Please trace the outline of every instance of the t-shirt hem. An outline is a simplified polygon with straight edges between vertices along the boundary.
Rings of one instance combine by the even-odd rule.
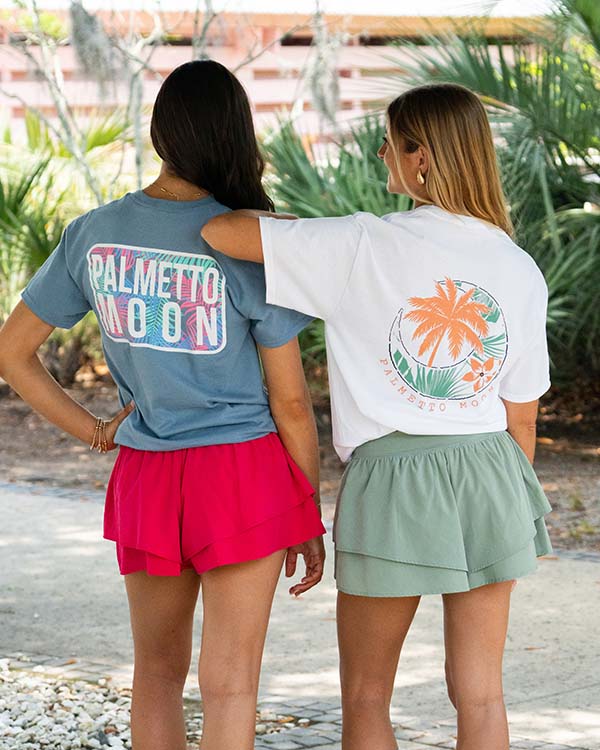
[[[255,340],[257,344],[266,348],[276,348],[286,344],[298,336],[298,334],[308,326],[311,321],[308,321],[300,327],[294,327],[294,329],[290,329],[289,333],[279,338],[267,341],[256,339]]]
[[[248,437],[244,437],[238,440],[232,439],[229,437],[207,439],[197,438],[187,441],[175,441],[161,440],[157,438],[149,438],[148,440],[154,444],[152,448],[147,445],[142,445],[139,441],[126,439],[121,440],[117,433],[115,443],[116,445],[131,448],[136,450],[154,452],[168,452],[197,447],[204,447],[216,445],[224,445],[239,444],[249,442],[265,437],[270,434],[278,434],[276,429],[267,429]]]
[[[290,326],[287,331],[276,337],[272,338],[255,338],[256,343],[261,346],[268,348],[276,348],[285,344],[286,344],[293,339],[311,323],[314,319],[313,317],[304,315],[304,319],[299,319]]]
[[[523,394],[518,394],[503,392],[500,393],[500,398],[516,403],[524,403],[538,399],[548,391],[551,385],[550,381],[548,381],[544,388],[533,391]]]
[[[459,430],[455,429],[447,429],[439,428],[434,431],[430,430],[404,427],[399,426],[392,428],[386,433],[367,438],[352,446],[343,446],[336,443],[334,447],[338,455],[343,462],[347,463],[356,449],[362,445],[373,440],[383,437],[397,431],[410,435],[419,436],[433,435],[437,436],[472,435],[506,431],[507,427],[506,421],[485,425],[473,425],[473,429],[465,428]]]

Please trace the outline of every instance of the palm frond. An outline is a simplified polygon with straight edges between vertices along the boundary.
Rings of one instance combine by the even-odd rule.
[[[380,118],[369,116],[356,123],[340,142],[327,145],[319,148],[301,136],[291,121],[280,121],[278,129],[270,133],[264,141],[264,148],[272,170],[271,189],[277,205],[305,217],[332,216],[346,215],[359,211],[369,211],[380,215],[408,208],[410,201],[403,196],[393,195],[386,190],[387,174],[385,167],[377,156],[377,151],[381,144],[385,128]]]
[[[47,158],[25,168],[21,174],[4,169],[0,178],[0,322],[11,311],[19,293],[30,277],[46,259],[58,243],[64,226],[60,210],[60,196],[57,200],[51,198],[51,177],[47,174],[48,164]]]

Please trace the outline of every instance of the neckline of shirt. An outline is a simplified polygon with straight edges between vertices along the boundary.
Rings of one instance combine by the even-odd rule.
[[[447,220],[456,223],[474,222],[478,226],[497,232],[504,236],[507,236],[505,231],[496,225],[474,216],[450,212],[437,205],[431,204],[424,204],[411,210],[410,213],[416,213],[425,211],[431,213],[439,218]]]
[[[128,193],[128,196],[139,204],[161,210],[172,212],[179,212],[197,208],[216,201],[213,195],[209,195],[195,200],[183,201],[170,200],[148,196],[142,189],[137,191]]]

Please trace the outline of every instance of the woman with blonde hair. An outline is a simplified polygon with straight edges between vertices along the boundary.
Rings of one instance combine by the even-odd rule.
[[[334,441],[339,457],[349,462],[342,481],[334,528],[342,695],[344,750],[390,750],[396,747],[389,709],[400,652],[422,595],[442,594],[448,694],[458,713],[458,750],[508,750],[509,737],[502,682],[502,662],[513,582],[536,569],[536,558],[552,550],[543,517],[551,508],[532,469],[538,399],[550,386],[545,324],[548,288],[533,259],[515,244],[500,182],[489,122],[481,102],[471,91],[452,84],[417,87],[396,98],[387,109],[387,136],[378,153],[389,169],[388,191],[412,196],[415,208],[381,217],[362,212],[348,217],[281,221],[264,212],[240,211],[219,215],[205,224],[201,235],[215,248],[233,257],[265,263],[268,302],[323,318],[325,322],[331,392]]]

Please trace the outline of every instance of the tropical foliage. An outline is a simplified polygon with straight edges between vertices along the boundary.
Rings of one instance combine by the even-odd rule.
[[[377,153],[386,131],[381,117],[368,116],[358,122],[344,135],[342,140],[327,147],[317,148],[310,139],[302,136],[290,121],[280,122],[280,127],[266,137],[263,144],[271,169],[269,185],[273,196],[279,207],[304,217],[333,216],[347,215],[359,211],[367,211],[380,214],[407,209],[410,201],[404,196],[389,194],[386,189],[387,171]]]
[[[0,323],[16,303],[20,291],[32,274],[46,259],[58,242],[64,225],[60,209],[61,197],[51,198],[52,180],[47,173],[47,160],[34,162],[25,169],[4,169],[0,175]]]
[[[25,139],[15,140],[9,128],[5,128],[0,145],[0,325],[18,301],[22,288],[57,245],[65,225],[77,215],[94,206],[96,199],[70,147],[33,110],[25,112]],[[130,129],[121,108],[108,114],[100,112],[87,117],[85,123],[79,127],[77,149],[85,158],[85,165],[92,173],[102,202],[120,195],[133,185],[131,176],[124,173],[120,163],[124,143],[130,139]],[[99,330],[94,316],[87,317],[70,332],[55,331],[43,351],[45,364],[63,385],[70,383],[83,360],[97,358],[101,350]]]
[[[22,161],[20,165],[8,162],[0,170],[0,324],[2,324],[19,299],[21,291],[31,277],[52,252],[58,243],[68,216],[66,209],[70,204],[66,189],[58,189],[50,170],[48,157]],[[66,385],[72,383],[76,372],[84,361],[97,358],[101,350],[97,325],[93,315],[88,315],[69,332],[56,330],[43,348],[42,355],[46,366],[59,381]]]
[[[399,351],[393,353],[393,360],[398,372],[406,383],[418,393],[434,398],[447,399],[463,398],[467,395],[460,377],[453,368],[439,369],[433,369],[420,365],[413,366],[410,361]]]
[[[51,188],[54,195],[61,198],[63,208],[67,214],[73,216],[99,204],[120,197],[133,183],[132,176],[123,171],[124,148],[131,140],[131,131],[122,108],[116,108],[108,113],[99,111],[86,116],[85,123],[79,126],[76,148],[66,143],[35,111],[25,110],[25,138],[14,139],[9,127],[4,130],[0,147],[0,164],[9,168],[24,161],[44,161],[44,169],[51,179]],[[86,169],[92,174],[98,195],[90,190],[89,181],[84,174]],[[85,161],[85,170],[73,155],[73,150],[77,151]]]

